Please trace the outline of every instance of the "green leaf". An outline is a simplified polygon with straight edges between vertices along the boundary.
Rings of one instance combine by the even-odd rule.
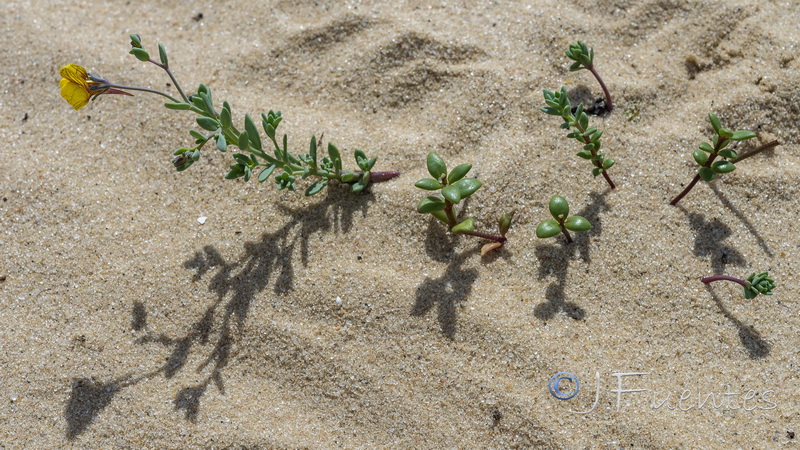
[[[210,95],[210,93],[200,93],[199,96],[203,102],[204,106],[200,109],[205,109],[207,112],[213,116],[216,115]]]
[[[249,157],[243,154],[239,153],[235,153],[234,155],[233,153],[233,157],[240,165],[244,166],[248,166],[250,163]]]
[[[592,155],[590,151],[586,150],[579,151],[576,155],[584,159],[590,160],[591,158],[592,160]]]
[[[129,53],[133,55],[139,60],[143,62],[147,62],[148,61],[150,57],[148,52],[141,48],[132,48]]]
[[[443,210],[439,210],[437,211],[433,211],[429,214],[431,214],[445,224],[448,224],[448,219],[446,214]]]
[[[340,177],[341,182],[345,183],[349,183],[356,179],[356,173],[355,173],[351,171],[342,171]]]
[[[498,228],[501,235],[504,236],[508,231],[511,225],[514,214],[513,210],[512,213],[508,213],[501,215],[498,219]]]
[[[224,127],[228,128],[231,127],[232,123],[231,113],[229,109],[225,108],[223,108],[220,112],[220,121]]]
[[[190,130],[189,133],[192,137],[198,140],[204,141],[206,138],[203,134],[195,130]]]
[[[713,128],[717,134],[720,134],[720,131],[722,128],[721,124],[718,118],[715,114],[709,114],[709,116],[708,116]]]
[[[164,105],[167,109],[176,110],[187,110],[191,109],[191,105],[188,103],[178,102],[180,103],[176,103],[166,102],[168,103],[164,103]]]
[[[317,167],[317,159],[318,161],[317,152],[317,144],[316,137],[312,136],[309,147],[309,155],[311,159],[313,162],[312,166]]]
[[[415,184],[415,186],[421,189],[428,190],[437,190],[442,188],[442,185],[438,181],[431,178],[427,178],[419,180]]]
[[[259,182],[263,182],[269,178],[269,177],[273,172],[276,167],[274,164],[271,164],[265,168],[259,175],[258,180]]]
[[[262,150],[262,145],[259,133],[254,122],[249,114],[246,114],[245,119],[245,128],[250,146],[258,150]]]
[[[734,132],[730,139],[734,140],[735,141],[740,141],[750,139],[756,137],[756,133],[755,133],[751,131],[744,130],[740,130]]]
[[[583,217],[579,216],[571,216],[566,220],[564,225],[568,230],[577,232],[590,230],[592,227],[588,220]]]
[[[342,162],[340,153],[338,149],[334,144],[329,142],[328,147],[328,153],[330,159],[334,165],[337,176],[342,170]]]
[[[713,170],[707,167],[701,167],[698,169],[698,173],[703,180],[707,182],[709,182],[713,180],[716,176],[716,175]]]
[[[694,151],[692,155],[695,161],[698,165],[704,165],[707,161],[709,157],[708,153],[707,153],[699,149]]]
[[[225,137],[222,133],[217,135],[216,144],[218,149],[223,152],[227,151],[227,142]]]
[[[449,174],[447,178],[448,183],[452,184],[458,181],[464,177],[472,168],[472,164],[461,164],[452,169]]]
[[[320,192],[326,186],[327,182],[328,181],[319,181],[308,187],[305,192],[305,196],[312,196]]]
[[[474,178],[465,178],[458,181],[451,186],[456,186],[459,191],[461,199],[467,198],[479,189],[483,185],[480,181]]]
[[[452,227],[451,231],[455,233],[465,233],[474,232],[475,227],[474,225],[475,219],[469,218]]]
[[[602,172],[602,169],[596,167],[592,169],[592,173],[594,177],[595,177],[599,176]]]
[[[366,156],[364,152],[362,150],[356,149],[354,152],[354,157],[356,161],[357,164],[362,171],[368,171],[367,166],[368,161]]]
[[[729,159],[736,159],[738,156],[737,152],[731,149],[725,149],[718,152],[719,156]]]
[[[449,201],[454,204],[458,204],[461,199],[461,191],[457,185],[448,185],[443,188],[441,192],[442,196]]]
[[[604,170],[607,170],[611,168],[615,163],[615,162],[613,159],[609,158],[605,159],[604,158],[602,165]]]
[[[581,128],[582,129],[586,129],[588,126],[588,116],[586,113],[582,112],[579,117],[579,121]],[[582,106],[582,105],[583,104],[579,105]]]
[[[200,127],[209,131],[217,131],[220,127],[220,123],[215,119],[207,117],[196,117],[196,121]]]
[[[366,164],[366,168],[365,171],[371,171],[375,164],[377,160],[377,157],[373,157],[368,160]]]
[[[168,66],[168,61],[167,52],[163,44],[159,43],[158,44],[159,54],[162,65],[167,66]]]
[[[730,130],[725,128],[721,128],[718,133],[719,135],[720,136],[727,139],[731,139],[733,136],[733,131]]]
[[[565,198],[557,195],[550,198],[549,205],[549,210],[552,216],[556,219],[563,219],[567,217],[569,213],[569,204]]]
[[[228,179],[235,179],[240,177],[244,175],[244,169],[241,165],[237,164],[234,164],[230,166],[230,171],[226,174],[225,178]]]
[[[239,136],[237,145],[240,149],[245,150],[249,149],[249,137],[247,131],[242,131]]]
[[[360,180],[356,183],[351,186],[351,191],[355,193],[362,191],[369,183],[370,176],[370,172],[367,171],[362,174]]]
[[[246,182],[250,179],[252,175],[252,171],[250,167],[245,166],[244,169],[244,179]]]
[[[714,148],[709,144],[705,142],[703,142],[699,145],[699,149],[707,153],[712,153],[714,152]]]
[[[429,196],[420,200],[417,207],[417,211],[420,213],[431,213],[435,211],[443,211],[445,207],[445,204],[443,199],[437,196]]]
[[[438,180],[447,172],[445,163],[439,155],[431,151],[427,156],[426,164],[429,172],[433,178]]]
[[[544,107],[540,109],[542,110],[541,111],[549,115],[560,116],[561,112],[557,109],[552,107]]]
[[[727,161],[716,161],[712,164],[711,168],[714,172],[719,173],[728,173],[734,171],[736,167],[733,162]]]
[[[553,237],[557,235],[562,232],[560,224],[554,220],[548,219],[539,223],[536,229],[536,236],[539,238],[548,238]]]

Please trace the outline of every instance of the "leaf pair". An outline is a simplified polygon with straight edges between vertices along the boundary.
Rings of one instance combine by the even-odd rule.
[[[550,198],[549,210],[553,218],[545,220],[539,223],[536,230],[537,237],[542,238],[548,238],[556,236],[561,233],[564,233],[570,243],[572,238],[564,230],[568,230],[576,232],[587,231],[591,229],[591,225],[588,220],[580,216],[569,216],[569,205],[566,199],[557,195]]]

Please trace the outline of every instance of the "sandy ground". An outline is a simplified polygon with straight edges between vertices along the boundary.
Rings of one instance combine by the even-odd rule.
[[[779,448],[800,442],[800,360],[798,180],[800,106],[799,7],[795,1],[401,1],[185,2],[9,1],[0,18],[0,268],[0,447],[104,447],[636,447]],[[336,186],[316,198],[278,191],[273,184],[223,180],[231,156],[208,149],[188,172],[176,173],[170,163],[172,150],[191,143],[192,113],[165,110],[154,95],[106,96],[75,113],[58,95],[59,67],[73,62],[115,82],[167,89],[164,73],[127,55],[129,33],[140,33],[146,46],[165,43],[176,75],[187,91],[208,83],[218,101],[228,99],[240,124],[245,112],[283,111],[290,147],[305,152],[310,135],[323,133],[347,153],[358,147],[379,158],[376,170],[401,170],[403,175],[355,197]],[[427,152],[439,152],[451,166],[470,161],[483,184],[466,209],[485,230],[501,212],[517,209],[508,244],[500,252],[480,257],[480,239],[449,237],[438,224],[415,211]],[[592,102],[603,95],[588,71],[570,73],[563,51],[578,38],[594,46],[596,65],[615,97],[617,109],[590,122],[604,131],[604,147],[618,164],[609,172],[620,187],[613,191],[595,177],[554,118],[541,113],[542,90],[567,86],[574,101]],[[695,188],[676,208],[667,204],[695,174],[690,152],[710,136],[709,111],[729,127],[759,132],[741,151],[778,138],[783,146],[740,164],[736,172]],[[553,194],[561,194],[595,226],[572,244],[534,237]],[[774,295],[746,301],[735,284],[718,283],[707,289],[698,278],[721,273],[743,277],[765,269],[779,282]],[[582,384],[577,397],[561,402],[548,393],[549,377],[562,370],[575,374]]]

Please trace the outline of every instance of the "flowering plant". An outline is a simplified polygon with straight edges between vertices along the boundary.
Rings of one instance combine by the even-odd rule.
[[[272,174],[279,189],[294,190],[296,180],[312,177],[317,181],[306,188],[305,195],[316,195],[332,181],[348,184],[353,192],[359,192],[371,183],[386,181],[398,176],[399,172],[372,172],[377,158],[368,158],[362,150],[354,150],[354,157],[359,170],[353,171],[343,170],[342,157],[337,147],[329,142],[327,146],[327,156],[320,158],[318,154],[321,139],[312,136],[307,154],[293,154],[288,150],[288,137],[284,134],[280,143],[277,139],[277,129],[283,118],[280,111],[270,111],[266,114],[261,113],[261,125],[273,148],[271,154],[267,153],[255,122],[249,114],[245,114],[243,130],[234,125],[230,104],[224,101],[220,109],[214,104],[211,88],[201,83],[195,93],[187,96],[170,68],[167,51],[163,44],[158,44],[159,61],[152,59],[142,43],[139,35],[131,33],[131,54],[141,61],[153,64],[165,71],[178,93],[178,97],[154,89],[114,84],[105,79],[87,72],[84,68],[72,63],[61,68],[61,95],[74,109],[79,110],[102,94],[114,94],[133,95],[126,91],[140,91],[160,95],[169,100],[164,106],[172,110],[192,111],[198,115],[195,123],[206,132],[191,129],[189,133],[194,139],[194,146],[175,149],[172,163],[178,171],[186,170],[200,158],[203,147],[210,141],[214,141],[216,148],[222,152],[237,148],[233,153],[234,162],[226,176],[227,179],[243,178],[248,182],[257,170],[257,180],[264,183]]]

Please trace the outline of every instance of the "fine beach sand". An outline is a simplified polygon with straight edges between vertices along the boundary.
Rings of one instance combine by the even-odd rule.
[[[783,448],[800,442],[800,316],[799,150],[795,139],[800,131],[800,7],[795,1],[701,0],[455,1],[130,2],[9,0],[0,23],[0,273],[0,448],[337,447],[634,447]],[[223,180],[232,156],[208,148],[190,170],[177,174],[170,162],[172,150],[191,144],[192,113],[165,110],[155,95],[104,96],[76,113],[58,94],[59,67],[73,62],[116,83],[168,89],[165,73],[128,55],[128,33],[138,33],[155,55],[156,41],[166,44],[175,74],[187,92],[209,84],[218,103],[229,101],[239,124],[245,115],[281,109],[291,149],[304,153],[313,133],[338,144],[350,169],[356,147],[379,158],[375,170],[400,170],[403,175],[357,196],[336,185],[313,198],[278,190],[270,183]],[[484,185],[466,205],[481,230],[493,231],[498,214],[517,210],[507,246],[481,258],[479,239],[447,236],[440,224],[414,210],[423,193],[413,183],[426,175],[425,154],[437,151],[451,167],[469,161]],[[564,50],[579,38],[595,49],[595,64],[615,98],[615,111],[589,120],[603,132],[604,149],[618,162],[609,172],[619,187],[613,191],[575,154],[580,148],[559,127],[560,119],[540,113],[542,90],[566,86],[573,101],[595,102],[603,93],[588,71],[569,72]],[[667,204],[696,173],[690,152],[712,135],[707,113],[713,111],[728,128],[755,130],[759,136],[738,146],[741,152],[777,138],[784,145],[741,163],[735,172],[697,187],[675,207]],[[536,223],[548,217],[547,200],[558,193],[595,226],[572,243],[535,238]],[[701,284],[700,277],[718,273],[741,277],[767,270],[778,283],[774,295],[746,301],[733,283]],[[582,385],[576,398],[561,402],[548,393],[549,378],[560,370],[575,373]],[[618,377],[623,388],[647,391],[615,395]]]

